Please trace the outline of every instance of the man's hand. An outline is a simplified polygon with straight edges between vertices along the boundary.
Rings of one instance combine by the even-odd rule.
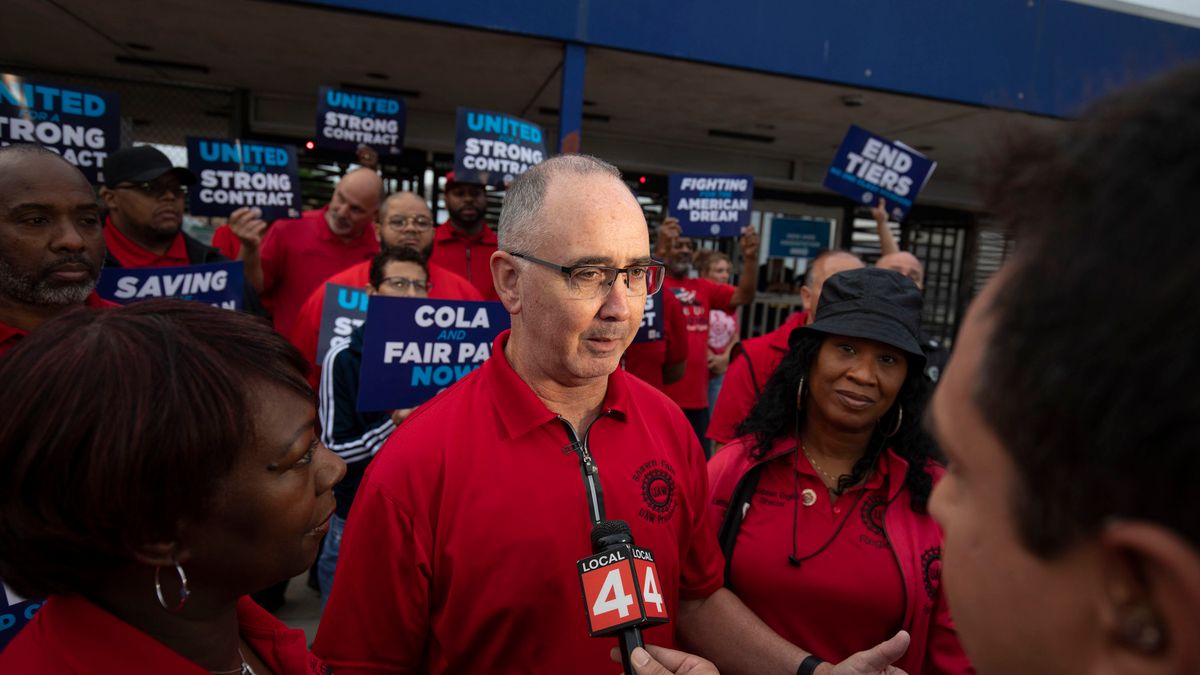
[[[374,170],[378,170],[379,164],[379,155],[373,148],[365,144],[361,144],[357,146],[356,155],[356,160],[359,165]]]
[[[254,207],[242,207],[233,212],[228,223],[232,232],[240,240],[243,247],[256,251],[261,245],[268,227],[268,223],[261,218],[262,214],[261,209]]]
[[[727,347],[724,351],[718,354],[710,350],[707,354],[707,365],[710,373],[715,376],[723,375],[728,369],[730,360],[731,349]]]
[[[411,407],[409,408],[399,409],[393,410],[390,416],[392,423],[399,426],[415,409],[415,407]]]
[[[881,197],[877,205],[871,209],[871,213],[878,226],[885,226],[888,221],[888,214],[886,208],[886,200]]]
[[[749,225],[742,229],[742,233],[739,241],[743,259],[748,265],[751,264],[757,265],[757,257],[759,249],[759,237],[753,226]]]
[[[682,229],[677,218],[667,216],[662,223],[657,229],[657,234],[655,248],[655,257],[659,260],[665,260],[671,255],[676,241],[682,234]]]
[[[853,654],[839,664],[823,664],[816,669],[815,675],[905,675],[904,671],[891,665],[903,656],[909,646],[911,638],[907,632],[901,631],[890,639],[870,649]]]
[[[631,657],[637,675],[719,675],[717,668],[711,663],[697,656],[678,651],[650,645],[644,649],[638,648],[632,652]],[[621,662],[619,649],[613,648],[610,657],[616,662]]]

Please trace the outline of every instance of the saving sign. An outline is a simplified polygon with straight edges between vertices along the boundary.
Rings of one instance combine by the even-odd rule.
[[[200,302],[227,309],[244,310],[244,269],[241,260],[200,265],[150,268],[129,268],[111,267],[104,269],[96,287],[97,295],[120,305],[152,298],[176,298]]]
[[[876,135],[852,124],[837,152],[824,180],[824,186],[863,204],[873,205],[883,198],[892,217],[899,220],[905,217],[936,167],[936,163],[910,147]]]

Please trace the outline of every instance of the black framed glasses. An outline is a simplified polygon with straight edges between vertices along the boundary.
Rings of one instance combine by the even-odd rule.
[[[432,287],[432,283],[426,280],[412,279],[405,277],[394,276],[382,278],[381,287],[386,286],[399,292],[406,293],[411,289],[416,292],[426,292]]]
[[[124,189],[135,190],[152,199],[159,199],[164,195],[169,194],[174,198],[182,198],[186,196],[187,190],[183,185],[164,184],[149,182],[143,182],[134,184],[118,185],[115,189]]]
[[[428,230],[434,226],[434,222],[430,217],[423,215],[416,215],[414,216],[392,216],[388,218],[385,224],[389,229],[400,231],[410,225],[421,231]]]
[[[568,288],[579,299],[592,299],[598,296],[601,292],[608,293],[614,284],[618,275],[624,273],[628,295],[632,297],[653,295],[661,289],[665,275],[665,266],[659,261],[619,268],[589,264],[564,266],[534,257],[526,254],[509,252],[514,256],[559,272],[566,277]]]

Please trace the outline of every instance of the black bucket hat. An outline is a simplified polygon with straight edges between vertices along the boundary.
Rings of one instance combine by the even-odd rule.
[[[183,185],[194,185],[197,181],[196,176],[187,168],[173,166],[169,158],[154,146],[144,145],[119,150],[105,159],[104,168],[105,185],[113,187],[123,182],[139,183],[152,181],[169,172],[175,174]]]
[[[840,272],[828,278],[823,284],[814,323],[793,330],[789,340],[792,347],[801,332],[813,332],[825,335],[840,335],[873,340],[901,350],[907,355],[910,369],[924,369],[925,357],[920,345],[920,321],[923,305],[923,296],[915,283],[898,272],[871,267]]]

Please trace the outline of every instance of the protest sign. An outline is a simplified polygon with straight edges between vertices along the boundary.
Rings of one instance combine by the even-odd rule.
[[[381,155],[398,155],[402,153],[406,116],[406,107],[402,98],[363,93],[326,86],[320,86],[318,94],[315,143],[319,147],[354,152],[361,143],[372,147]]]
[[[43,604],[41,600],[29,600],[18,595],[9,588],[6,583],[0,586],[0,650],[2,650],[33,617]]]
[[[542,161],[547,155],[544,130],[538,125],[516,117],[500,113],[458,107],[455,158],[456,181],[477,183],[503,187],[532,166]]]
[[[299,176],[295,147],[262,142],[187,137],[188,167],[198,176],[198,184],[189,188],[189,207],[192,215],[226,217],[239,207],[259,207],[262,211],[262,218],[268,221],[283,218],[297,218],[300,214]]]
[[[494,338],[511,324],[509,315],[500,302],[459,301],[373,296],[369,305],[365,331],[358,405],[360,411],[380,411],[411,407],[424,402],[480,366],[490,355]]]
[[[831,222],[826,220],[817,220],[805,218],[775,218],[770,223],[769,257],[812,259],[821,251],[829,249],[831,244]]]
[[[348,343],[353,330],[366,320],[369,296],[364,288],[357,288],[330,283],[326,283],[324,293],[316,359],[316,364],[323,364],[326,355],[330,349]]]
[[[902,220],[911,208],[916,198],[936,167],[936,163],[910,147],[876,135],[852,124],[839,148],[824,180],[824,186],[862,204],[875,205],[881,197],[886,200],[889,213],[893,219]]]
[[[633,343],[656,341],[664,338],[664,321],[661,296],[655,295],[647,295],[642,322],[634,338]]]
[[[678,219],[684,236],[695,237],[720,236],[739,236],[742,228],[750,223],[753,188],[753,177],[748,175],[673,174],[669,176],[668,214]]]
[[[5,73],[0,91],[0,146],[15,143],[32,143],[41,145],[58,153],[82,171],[91,183],[98,184],[103,181],[103,164],[108,155],[120,148],[120,121],[118,97],[110,93],[48,84]]]
[[[112,267],[104,269],[97,284],[96,292],[105,299],[122,304],[153,298],[176,298],[201,302],[228,309],[244,310],[244,274],[243,263],[238,261],[200,265],[150,268],[128,268]]]

